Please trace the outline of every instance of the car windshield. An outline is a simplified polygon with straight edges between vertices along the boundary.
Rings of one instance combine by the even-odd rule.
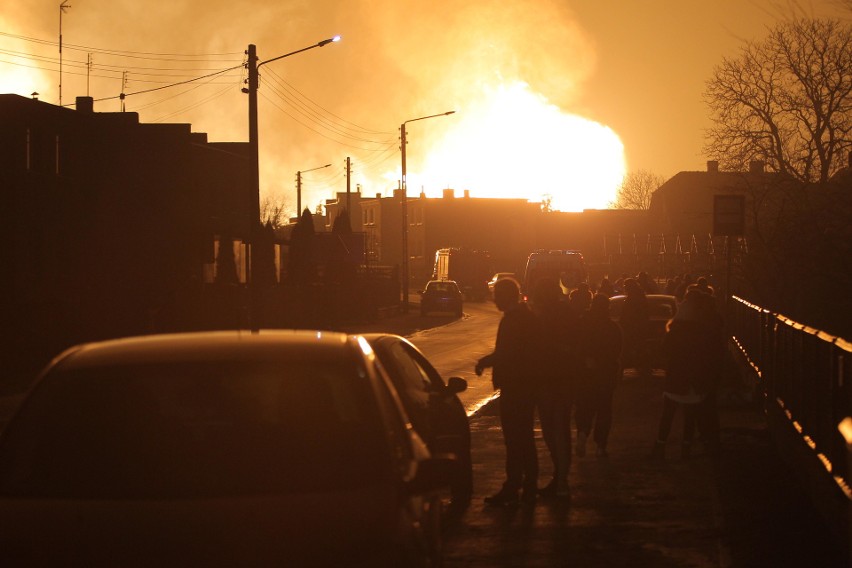
[[[351,365],[312,361],[300,364],[200,363],[108,367],[53,373],[39,386],[5,434],[0,451],[0,494],[11,496],[101,499],[214,497],[269,493],[298,493],[344,489],[364,485],[381,477],[388,460],[377,410],[369,394],[368,381]]]
[[[458,292],[458,288],[456,284],[452,282],[431,282],[427,284],[426,292],[453,293]]]

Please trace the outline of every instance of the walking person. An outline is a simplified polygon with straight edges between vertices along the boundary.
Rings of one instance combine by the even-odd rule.
[[[539,356],[542,383],[538,395],[538,408],[542,434],[549,451],[553,465],[553,479],[538,492],[543,498],[570,499],[568,479],[571,462],[572,429],[571,425],[574,383],[576,376],[576,328],[579,318],[569,306],[556,278],[543,278],[537,283],[532,296],[532,310],[540,322],[542,338]]]
[[[706,402],[706,398],[713,392],[721,360],[716,326],[711,323],[706,312],[707,305],[702,297],[707,295],[693,287],[688,290],[674,318],[669,322],[664,341],[664,349],[666,356],[666,374],[663,398],[663,409],[658,430],[658,437],[652,452],[652,458],[661,459],[665,456],[665,448],[677,409],[681,407],[683,414],[682,458],[690,458],[699,411]]]
[[[581,317],[578,327],[578,349],[577,356],[581,363],[580,377],[577,386],[576,405],[577,437],[576,454],[581,457],[585,455],[587,438],[592,434],[596,447],[597,457],[606,457],[608,440],[612,422],[612,404],[614,391],[621,374],[620,358],[623,344],[621,329],[609,316],[609,297],[603,294],[598,294],[593,298],[590,310]]]
[[[485,498],[486,504],[497,506],[516,505],[519,501],[519,491],[524,502],[534,502],[537,493],[538,461],[534,433],[534,426],[536,395],[539,385],[539,374],[536,355],[540,344],[539,323],[526,303],[520,303],[519,286],[513,279],[500,279],[494,286],[494,301],[498,309],[504,314],[498,326],[494,352],[479,359],[475,366],[475,371],[478,376],[487,368],[492,368],[492,381],[495,389],[500,389],[499,407],[501,424],[506,448],[506,479],[501,490],[496,494]]]
[[[625,292],[626,296],[618,322],[622,330],[624,345],[624,354],[626,363],[637,369],[640,377],[650,377],[651,372],[647,341],[650,330],[650,313],[646,293],[637,280],[630,278],[625,281]]]

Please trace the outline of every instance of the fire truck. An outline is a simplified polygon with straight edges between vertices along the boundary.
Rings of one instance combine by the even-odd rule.
[[[444,248],[436,250],[432,280],[455,280],[467,301],[484,301],[488,296],[487,283],[492,274],[492,264],[490,254],[486,251],[474,250],[463,248]]]

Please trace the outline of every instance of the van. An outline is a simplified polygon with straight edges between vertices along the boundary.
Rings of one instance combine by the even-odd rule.
[[[584,258],[580,251],[572,250],[546,250],[542,249],[533,252],[529,255],[526,265],[522,288],[522,293],[529,299],[537,282],[543,278],[555,278],[559,280],[563,293],[567,294],[581,283],[588,283],[588,273]]]

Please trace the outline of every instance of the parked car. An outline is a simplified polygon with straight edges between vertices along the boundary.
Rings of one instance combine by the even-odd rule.
[[[677,311],[677,300],[675,296],[662,294],[649,294],[645,296],[648,302],[650,319],[650,328],[647,340],[651,366],[657,368],[662,368],[665,362],[663,355],[662,345],[668,321],[672,319]],[[626,295],[617,295],[610,298],[610,315],[614,321],[619,322]],[[623,361],[624,367],[631,367],[635,361]]]
[[[410,424],[393,387],[365,338],[333,332],[282,331],[208,332],[130,338],[71,347],[48,366],[0,436],[0,565],[167,566],[179,565],[400,566],[438,564],[440,547],[440,493],[446,490],[455,465],[451,459],[433,457]]]
[[[459,509],[466,507],[472,495],[473,481],[470,425],[465,409],[457,395],[467,388],[467,382],[459,377],[450,377],[446,383],[428,359],[409,341],[401,336],[390,334],[364,334],[389,376],[416,431],[425,442],[433,454],[452,454],[456,457],[458,469],[451,483],[452,502]]]
[[[493,299],[494,286],[496,283],[498,281],[505,278],[509,278],[516,279],[516,275],[511,272],[499,272],[494,274],[487,284],[489,295]]]
[[[425,288],[421,293],[421,315],[424,316],[431,312],[452,312],[458,317],[463,316],[463,298],[457,283],[452,280],[433,280],[428,282]]]

